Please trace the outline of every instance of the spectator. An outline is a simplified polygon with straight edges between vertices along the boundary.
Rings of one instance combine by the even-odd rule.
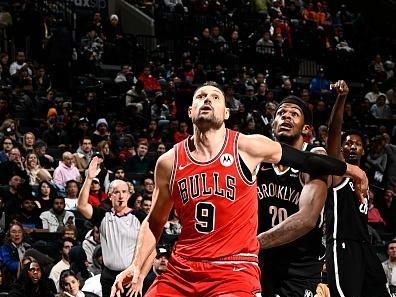
[[[76,156],[69,152],[64,152],[62,156],[63,161],[59,161],[59,165],[58,166],[55,170],[53,176],[55,183],[59,185],[65,186],[67,182],[67,181],[72,180],[80,181],[81,179],[80,173],[76,166],[72,163],[75,157]]]
[[[270,33],[269,31],[265,31],[263,34],[262,38],[257,41],[256,46],[256,53],[259,54],[267,56],[273,56],[275,52],[274,51],[274,44],[272,40],[270,38]]]
[[[95,66],[102,61],[103,49],[103,41],[100,37],[97,32],[97,28],[91,27],[85,36],[81,40],[81,52],[83,59],[85,71],[87,69],[89,74],[95,71]]]
[[[77,240],[78,236],[78,231],[75,225],[69,224],[67,224],[63,229],[62,234],[62,238],[70,238],[74,240],[76,245],[80,245],[80,242]]]
[[[2,262],[8,272],[12,275],[14,279],[16,278],[21,259],[23,258],[26,251],[30,248],[29,244],[25,242],[25,234],[22,226],[19,222],[15,222],[10,224],[8,231],[7,231],[5,243],[1,246],[0,251]]]
[[[41,177],[45,176],[47,177],[51,177],[50,173],[45,169],[41,167],[39,162],[38,157],[35,153],[28,153],[26,157],[25,166],[26,173],[29,181],[29,185],[32,186],[37,187],[41,181]]]
[[[153,177],[152,176],[148,176],[143,179],[143,192],[142,194],[143,196],[148,198],[151,199],[154,191],[155,186]]]
[[[121,70],[120,73],[119,71],[114,81],[116,84],[120,84],[125,83],[131,79],[132,79],[132,83],[135,84],[137,83],[137,80],[133,74],[131,66],[128,64],[125,64],[121,65]],[[132,78],[129,77],[132,76]]]
[[[152,201],[151,198],[147,197],[143,197],[143,199],[141,203],[142,207],[141,208],[141,212],[142,212],[146,215],[148,215],[150,211],[152,205]]]
[[[161,87],[156,78],[151,74],[151,70],[149,66],[145,66],[147,67],[144,67],[143,72],[139,75],[138,80],[142,81],[143,85],[143,89],[146,91],[160,91],[161,89]]]
[[[77,202],[79,190],[79,186],[77,181],[73,180],[68,180],[70,181],[66,182],[66,191],[65,206],[65,210],[74,211],[78,210],[77,209]]]
[[[110,139],[110,132],[107,120],[105,118],[101,118],[97,120],[96,125],[96,130],[93,132],[92,137],[92,145],[95,146],[100,142],[103,141],[109,141]]]
[[[103,260],[102,249],[100,245],[101,244],[97,245],[93,251],[92,256],[92,262],[88,269],[93,275],[99,275],[102,273],[103,267]],[[100,287],[100,276],[98,282],[98,287]],[[85,285],[87,283],[86,281]]]
[[[23,185],[25,181],[18,175],[13,175],[10,179],[8,183],[8,189],[3,191],[2,195],[3,197],[4,208],[7,216],[7,222],[9,222],[8,218],[12,213],[13,215],[18,208],[19,208],[21,200],[20,197],[22,193],[23,189]]]
[[[75,225],[75,218],[73,213],[65,210],[65,199],[62,197],[54,197],[52,207],[50,210],[42,212],[40,216],[41,220],[42,220],[43,228],[51,232],[62,232],[64,227],[68,224]]]
[[[26,177],[26,174],[24,170],[23,160],[19,149],[15,147],[10,150],[9,155],[9,160],[0,164],[0,184],[8,184],[8,182],[12,176],[17,175],[24,178]]]
[[[41,212],[49,210],[52,206],[53,201],[52,201],[55,194],[54,190],[51,184],[47,181],[43,181],[39,184],[38,189],[38,195],[36,201],[35,201],[39,208]]]
[[[74,154],[76,163],[76,167],[81,171],[87,169],[93,153],[92,148],[92,141],[90,137],[86,136],[85,136],[81,139],[80,146],[79,148],[78,148],[76,153]]]
[[[329,96],[331,93],[330,86],[330,82],[329,80],[325,78],[325,73],[323,68],[318,69],[317,77],[313,78],[310,84],[310,91],[313,98],[317,100],[320,99],[326,100],[330,99]]]
[[[165,234],[172,235],[178,235],[181,233],[181,229],[182,227],[177,214],[173,208],[170,213],[169,217],[165,225],[164,226],[164,230]]]
[[[396,293],[396,240],[394,239],[387,243],[387,249],[388,259],[382,263],[387,279],[390,293],[392,294]]]
[[[61,292],[60,297],[81,297],[85,296],[83,292],[80,289],[80,282],[76,274],[70,269],[69,269],[62,271],[62,272],[60,276],[59,282],[62,293]]]
[[[15,219],[22,224],[26,233],[30,233],[36,229],[42,229],[42,222],[39,216],[40,213],[33,197],[29,196],[26,196],[22,198],[21,204],[19,210],[15,215]]]
[[[25,52],[21,50],[19,50],[16,54],[16,61],[15,61],[10,65],[10,69],[9,71],[11,76],[12,76],[18,73],[17,72],[25,66],[27,65],[25,61]],[[29,67],[28,69],[27,67],[29,76],[32,76],[32,71]]]
[[[183,121],[179,123],[179,127],[178,131],[175,132],[174,137],[174,143],[177,143],[189,137],[190,135],[188,132],[188,124],[185,122]]]
[[[162,273],[166,271],[168,265],[168,261],[170,256],[170,252],[167,246],[158,246],[156,256],[153,263],[152,269],[145,278],[144,280],[142,294],[144,295],[148,289],[158,276],[162,274]]]
[[[47,145],[44,141],[40,140],[39,140],[35,143],[33,151],[38,157],[39,162],[42,167],[42,168],[49,169],[53,169],[55,160],[51,155],[47,154]]]
[[[88,231],[82,244],[82,246],[87,256],[87,260],[90,266],[93,264],[93,253],[96,247],[100,245],[100,234],[99,229],[96,225],[90,230]]]
[[[96,208],[101,206],[102,202],[107,199],[107,196],[101,190],[100,180],[98,178],[94,178],[92,181],[89,194],[88,203],[92,205],[92,206]]]
[[[61,292],[60,283],[60,276],[62,272],[63,271],[70,268],[69,257],[69,253],[71,249],[74,245],[74,240],[70,238],[64,238],[59,241],[59,252],[61,256],[61,257],[60,261],[53,266],[49,275],[49,279],[53,280],[54,283],[56,287],[57,292]]]
[[[377,97],[376,102],[376,103],[371,106],[370,110],[372,114],[376,119],[389,120],[392,118],[392,111],[388,104],[386,102],[386,94],[382,94]]]
[[[42,269],[39,263],[34,260],[26,265],[12,288],[7,296],[14,297],[20,297],[24,296],[35,297],[52,297],[55,293],[55,289],[48,280],[44,277]]]
[[[0,152],[0,164],[9,160],[9,154],[11,150],[14,146],[13,140],[8,136],[5,136],[2,141],[2,149]]]
[[[93,276],[94,275],[90,272],[89,272],[87,268],[88,266],[87,256],[83,248],[82,247],[77,245],[77,246],[72,247],[69,253],[69,256],[70,268],[76,275],[76,276],[80,283],[81,288],[82,287],[87,279]]]
[[[132,194],[128,201],[128,207],[129,207],[134,210],[137,211],[141,210],[142,206],[141,204],[142,204],[143,197],[141,193],[140,192],[136,192]]]
[[[146,174],[148,171],[150,163],[150,159],[147,157],[148,147],[147,143],[143,142],[140,142],[137,147],[136,151],[136,155],[133,156],[126,160],[126,166],[127,170],[136,174]]]
[[[387,103],[389,103],[387,99],[385,94],[381,92],[380,92],[377,81],[376,83],[375,81],[372,86],[372,90],[369,92],[365,94],[364,98],[368,99],[370,104],[372,104],[376,103],[378,97],[381,96],[385,96],[386,102]]]
[[[26,155],[26,153],[28,153],[33,152],[33,148],[35,144],[36,139],[35,135],[31,132],[28,132],[24,134],[22,140],[22,147]]]

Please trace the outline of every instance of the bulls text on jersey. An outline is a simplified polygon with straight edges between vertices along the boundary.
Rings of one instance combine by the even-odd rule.
[[[217,172],[210,173],[201,173],[192,175],[181,179],[177,182],[178,188],[183,204],[185,204],[191,199],[195,199],[202,196],[216,196],[227,199],[231,201],[235,201],[236,189],[236,178],[231,175],[221,175]],[[223,183],[226,187],[220,187]],[[226,179],[223,181],[220,179]]]

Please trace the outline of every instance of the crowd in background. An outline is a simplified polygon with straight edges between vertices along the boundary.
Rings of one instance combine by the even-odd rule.
[[[385,261],[384,243],[396,236],[396,83],[392,50],[380,47],[370,50],[361,48],[367,41],[359,33],[359,12],[349,10],[346,5],[332,6],[326,1],[223,1],[190,1],[132,2],[156,19],[158,48],[150,53],[145,52],[136,37],[124,33],[119,17],[96,11],[81,25],[73,37],[66,21],[58,14],[40,13],[34,1],[19,0],[3,6],[0,15],[3,46],[0,58],[0,222],[3,240],[0,252],[0,291],[20,296],[29,292],[35,296],[53,296],[57,291],[79,296],[79,287],[85,286],[86,297],[99,282],[94,276],[100,274],[103,267],[98,230],[78,213],[76,206],[79,191],[91,158],[98,156],[103,159],[100,173],[90,187],[89,203],[95,207],[111,209],[107,194],[111,180],[120,179],[128,182],[130,194],[129,207],[145,214],[149,213],[154,186],[153,171],[159,156],[192,133],[187,113],[196,86],[208,80],[216,81],[224,88],[226,103],[232,113],[226,126],[246,134],[262,134],[272,138],[271,125],[278,104],[286,95],[297,95],[305,101],[313,112],[313,127],[305,141],[324,146],[327,140],[327,123],[335,98],[329,83],[338,79],[349,79],[351,91],[345,108],[343,130],[360,130],[365,135],[365,153],[363,165],[370,180],[369,210],[368,215],[372,241]],[[151,279],[164,269],[170,246],[180,232],[181,225],[173,211],[166,225]],[[314,61],[314,76],[301,78],[302,68]],[[106,69],[108,64],[117,65],[117,71]],[[57,1],[46,1],[53,5]]]

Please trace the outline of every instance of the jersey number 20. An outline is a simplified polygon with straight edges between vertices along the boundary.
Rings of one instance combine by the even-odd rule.
[[[273,215],[272,216],[272,227],[276,226],[288,217],[287,212],[288,211],[284,208],[279,208],[275,206],[270,206],[269,209],[269,214]]]
[[[212,203],[208,202],[200,202],[196,204],[195,213],[195,221],[196,219],[195,228],[196,230],[201,233],[209,233],[213,231],[214,230],[215,222],[215,207]]]

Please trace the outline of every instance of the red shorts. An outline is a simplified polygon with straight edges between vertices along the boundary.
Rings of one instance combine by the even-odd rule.
[[[172,254],[167,267],[167,271],[158,277],[145,295],[145,297],[177,297],[181,296],[196,297],[246,297],[261,296],[260,281],[260,269],[256,262],[242,261],[230,261],[226,260],[216,261],[191,261],[176,255]]]

